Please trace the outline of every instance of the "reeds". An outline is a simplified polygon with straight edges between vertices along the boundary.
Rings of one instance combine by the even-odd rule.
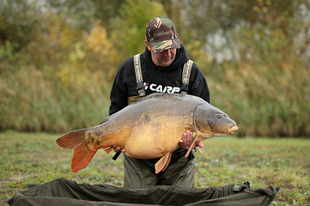
[[[85,36],[83,41],[74,42],[61,45],[61,39],[47,45],[45,40],[31,43],[22,51],[15,53],[8,42],[0,48],[0,131],[13,129],[18,131],[53,132],[63,133],[72,130],[96,125],[108,115],[108,108],[110,104],[109,97],[110,88],[119,63],[113,62],[120,57],[104,35],[96,38],[95,31]],[[188,53],[193,54],[195,62],[201,69],[207,80],[211,94],[211,104],[225,111],[230,117],[236,121],[240,129],[236,132],[236,136],[305,137],[310,137],[310,129],[308,125],[310,121],[310,73],[303,63],[300,57],[294,54],[294,50],[282,51],[274,47],[275,54],[264,56],[264,48],[260,51],[257,45],[257,51],[252,54],[253,58],[249,59],[243,59],[233,62],[225,61],[221,63],[210,63],[206,58],[202,50],[194,49],[188,49]],[[195,50],[198,54],[193,53],[191,50]],[[103,29],[98,33],[104,33]],[[53,47],[58,44],[58,48]]]
[[[96,125],[108,115],[108,108],[109,104],[108,95],[108,84],[104,81],[100,81],[99,76],[105,76],[102,72],[83,74],[78,74],[73,67],[65,76],[68,79],[63,79],[58,76],[49,76],[49,67],[43,70],[39,70],[33,66],[24,66],[20,68],[14,68],[15,72],[2,72],[0,80],[0,92],[1,98],[0,102],[1,106],[0,113],[1,130],[6,130],[11,129],[21,131],[29,131],[38,132],[42,131],[49,132],[63,132],[85,127]]]
[[[215,67],[206,77],[208,81],[211,92],[211,103],[227,112],[229,116],[235,120],[238,124],[240,129],[237,133],[238,136],[262,136],[279,137],[283,136],[300,137],[309,137],[310,128],[306,125],[310,120],[310,86],[309,71],[300,65],[296,66],[296,62],[290,63],[283,63],[279,69],[271,65],[230,64]]]

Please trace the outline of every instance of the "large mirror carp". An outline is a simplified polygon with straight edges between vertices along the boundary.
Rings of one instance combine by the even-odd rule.
[[[71,170],[74,173],[86,167],[96,153],[98,149],[102,148],[108,153],[116,147],[123,148],[128,156],[140,159],[150,159],[161,158],[155,165],[155,173],[163,171],[168,167],[171,157],[172,152],[179,148],[179,142],[184,132],[187,130],[193,131],[193,142],[205,140],[213,136],[220,136],[231,135],[238,128],[235,122],[229,118],[227,114],[198,97],[190,95],[155,93],[145,97],[114,114],[106,118],[98,125],[94,127],[72,131],[57,139],[56,142],[60,147],[67,149],[74,149],[74,154],[72,159]],[[194,144],[193,144],[184,157],[187,157]]]

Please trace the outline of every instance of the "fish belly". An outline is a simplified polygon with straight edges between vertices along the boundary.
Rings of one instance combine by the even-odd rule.
[[[150,95],[142,101],[130,105],[109,117],[108,121],[102,124],[102,130],[96,133],[100,133],[100,144],[94,148],[96,148],[114,145],[123,148],[129,156],[141,159],[148,159],[159,158],[166,154],[175,150],[179,147],[179,142],[182,138],[182,134],[188,129],[191,129],[193,124],[193,120],[192,116],[197,104],[197,99],[193,98],[182,98],[182,96],[176,96],[161,94],[153,94],[155,95]]]
[[[176,127],[176,125],[173,126],[168,124],[158,125],[155,128],[154,125],[144,125],[144,127],[138,127],[133,129],[129,139],[126,144],[125,149],[128,156],[140,159],[150,159],[159,158],[166,154],[175,150],[179,148],[179,142],[182,138],[182,134],[186,131],[186,127]]]

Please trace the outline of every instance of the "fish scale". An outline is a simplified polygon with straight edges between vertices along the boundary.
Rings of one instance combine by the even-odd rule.
[[[108,153],[116,147],[124,148],[127,155],[134,158],[143,159],[151,159],[160,158],[158,162],[154,165],[154,172],[158,173],[165,170],[168,166],[171,158],[172,152],[180,147],[179,143],[183,133],[187,130],[192,131],[195,138],[185,157],[185,159],[192,148],[195,142],[204,140],[214,136],[220,136],[231,135],[234,131],[238,129],[237,125],[227,114],[200,98],[192,95],[155,93],[145,97],[103,120],[100,124],[94,127],[72,131],[58,138],[55,142],[62,148],[75,150],[72,160],[71,169],[74,173],[86,167],[96,153],[98,149],[103,149]]]

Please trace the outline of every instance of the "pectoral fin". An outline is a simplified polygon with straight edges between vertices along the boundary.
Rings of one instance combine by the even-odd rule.
[[[108,147],[106,148],[102,149],[108,154],[115,148],[112,147]]]
[[[155,165],[155,172],[157,175],[160,171],[164,171],[168,166],[170,162],[172,154],[170,151],[169,153],[165,154]]]
[[[199,152],[202,154],[204,154],[204,152],[203,148],[199,147],[197,147]]]
[[[192,148],[193,150],[193,147],[197,139],[197,135],[198,137],[197,133],[194,133],[194,139],[192,143],[185,156],[185,158],[187,158],[191,150]]]

